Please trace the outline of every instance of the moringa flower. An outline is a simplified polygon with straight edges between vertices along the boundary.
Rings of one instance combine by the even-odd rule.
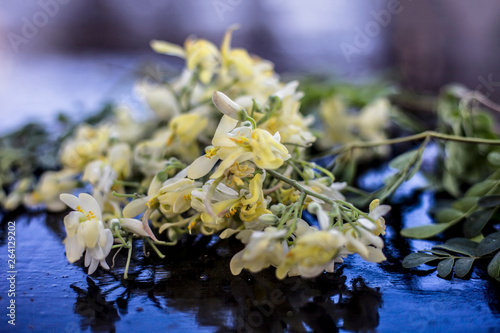
[[[369,208],[369,212],[368,217],[372,219],[375,223],[363,217],[359,218],[357,222],[367,229],[372,231],[377,236],[381,234],[384,235],[385,233],[385,221],[382,216],[386,215],[392,208],[388,205],[380,205],[380,199],[375,199],[370,203]]]
[[[76,134],[70,139],[65,141],[61,147],[60,156],[60,161],[65,167],[78,172],[83,170],[88,162],[102,157],[109,145],[111,131],[110,127],[106,125],[102,125],[98,127],[93,127],[84,123],[76,129]]]
[[[310,231],[297,237],[295,244],[286,255],[284,261],[276,268],[276,275],[279,279],[283,279],[286,275],[291,276],[299,275],[306,278],[310,278],[318,275],[324,271],[333,272],[334,267],[334,263],[341,252],[342,248],[345,243],[345,238],[342,234],[335,230],[322,231],[318,231],[311,228]]]
[[[229,28],[224,36],[223,41],[221,46],[222,66],[222,70],[228,73],[234,72],[235,77],[244,79],[252,76],[254,72],[254,62],[252,58],[245,49],[237,48],[231,48],[231,44],[232,32],[239,28],[236,25]]]
[[[283,229],[279,230],[274,227],[268,227],[263,231],[253,231],[251,235],[248,243],[244,249],[232,257],[230,264],[230,268],[233,275],[238,275],[244,267],[252,272],[257,272],[272,265],[277,266],[282,262],[285,254],[285,246],[283,240],[287,232],[287,229]]]
[[[221,120],[212,141],[212,147],[206,151],[206,154],[195,160],[188,168],[188,177],[194,179],[202,177],[208,173],[219,160],[223,160],[216,170],[211,176],[211,178],[218,178],[223,176],[224,172],[235,163],[241,163],[245,161],[251,161],[258,167],[262,169],[275,169],[280,167],[290,156],[286,147],[280,143],[280,137],[278,132],[273,136],[268,131],[257,128],[253,130],[250,124],[243,123],[240,127],[235,127],[238,121],[225,115],[224,115]]]
[[[380,262],[387,259],[386,258],[382,251],[384,244],[383,240],[378,236],[381,234],[385,234],[385,221],[382,216],[386,214],[390,211],[391,207],[387,205],[380,205],[379,200],[377,199],[370,202],[370,212],[368,215],[375,223],[364,217],[360,217],[353,225],[349,224],[344,225],[343,232],[346,238],[346,243],[345,248],[352,253],[357,253],[364,259],[371,262]]]
[[[76,173],[68,169],[64,169],[59,171],[49,171],[44,173],[32,193],[26,194],[23,199],[25,205],[29,207],[34,207],[44,203],[48,211],[55,212],[59,212],[64,210],[66,206],[59,198],[62,193],[66,193],[74,190],[77,186]]]
[[[185,42],[184,49],[177,45],[163,41],[153,40],[150,45],[155,52],[179,57],[185,59],[187,68],[191,71],[199,70],[199,78],[202,83],[207,84],[210,82],[216,70],[220,63],[220,53],[216,46],[207,40],[201,39],[188,38]]]
[[[69,194],[61,194],[60,199],[67,205],[76,211],[71,212],[64,218],[64,222],[67,236],[64,241],[67,259],[72,263],[80,259],[85,250],[85,266],[89,267],[88,274],[92,274],[96,269],[99,264],[106,269],[110,269],[105,260],[109,253],[113,242],[113,236],[111,230],[105,229],[102,220],[101,210],[96,200],[90,195],[82,192],[79,197]]]

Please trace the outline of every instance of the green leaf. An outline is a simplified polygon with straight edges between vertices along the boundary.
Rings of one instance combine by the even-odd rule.
[[[451,256],[449,252],[438,250],[433,248],[433,249],[427,251],[432,253],[433,253],[433,254],[441,256],[445,256],[449,257]]]
[[[485,195],[489,191],[498,183],[498,180],[492,180],[488,179],[484,181],[474,185],[466,191],[465,196],[477,196],[481,197]]]
[[[414,163],[418,157],[419,153],[419,149],[415,150],[409,151],[398,156],[392,160],[389,164],[389,166],[393,168],[398,170],[402,170],[406,168],[410,165]]]
[[[390,115],[391,119],[397,126],[401,127],[406,128],[415,133],[419,133],[425,131],[426,127],[415,117],[410,114],[401,111],[395,107],[390,108]]]
[[[446,191],[455,197],[458,197],[460,194],[459,183],[457,179],[447,171],[446,170],[443,174],[443,186]]]
[[[384,200],[388,197],[393,194],[394,191],[405,181],[405,177],[404,173],[400,171],[400,172],[397,173],[385,179],[384,182],[386,186],[377,191],[376,196],[379,200],[383,201]]]
[[[434,260],[439,259],[439,257],[432,255],[424,253],[412,253],[407,256],[404,259],[402,264],[404,268],[411,268],[416,267]]]
[[[478,247],[478,243],[477,243],[465,238],[452,238],[443,244],[437,245],[432,248],[442,249],[464,255],[471,256],[476,256],[476,248]]]
[[[451,208],[446,208],[439,210],[436,214],[436,222],[441,223],[445,223],[455,221],[460,219],[464,217],[464,213],[461,211]]]
[[[452,226],[455,223],[441,223],[439,224],[435,224],[420,226],[418,227],[406,228],[401,231],[401,235],[404,237],[422,239],[429,238],[436,235]]]
[[[478,206],[486,208],[496,207],[496,206],[500,205],[500,195],[493,195],[491,196],[486,196],[479,199],[477,203],[479,205]]]
[[[463,212],[467,212],[471,210],[477,203],[479,197],[476,197],[472,196],[470,197],[464,197],[457,200],[452,203],[451,207],[457,210],[459,210]]]
[[[451,272],[454,264],[454,260],[453,258],[450,258],[440,261],[437,267],[438,275],[444,278],[445,277],[447,277]]]
[[[475,242],[477,243],[481,242],[484,238],[483,234],[480,233],[480,234],[474,237],[470,238],[470,240]]]
[[[496,253],[496,254],[493,258],[488,265],[487,270],[489,275],[494,278],[498,280],[498,279],[500,276],[500,251]]]
[[[406,180],[410,180],[419,170],[421,166],[423,159],[422,160],[422,156],[421,152],[418,156],[416,161],[412,167],[412,169],[408,174],[406,178]]]
[[[477,256],[483,256],[490,253],[500,249],[500,231],[497,231],[486,236],[479,244],[476,250],[477,252]]]
[[[492,208],[487,210],[481,210],[473,212],[472,214],[468,216],[463,226],[464,237],[470,238],[474,237],[481,233],[482,230],[491,218],[495,210],[496,209]]]
[[[474,258],[461,258],[456,261],[455,268],[455,273],[458,277],[462,278],[468,274],[472,267],[474,262]]]

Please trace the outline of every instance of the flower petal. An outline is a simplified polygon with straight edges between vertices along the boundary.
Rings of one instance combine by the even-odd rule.
[[[224,115],[221,119],[214,135],[214,138],[221,135],[224,135],[232,131],[236,126],[238,122],[239,121],[228,116]],[[214,146],[216,145],[215,143]]]
[[[91,262],[90,266],[88,270],[88,274],[90,275],[94,273],[98,266],[99,262],[99,260],[94,259],[96,258],[91,258]]]
[[[93,213],[97,219],[97,220],[102,221],[102,216],[100,207],[98,203],[95,198],[90,195],[86,193],[80,193],[79,198],[83,208],[87,214]]]
[[[151,48],[156,52],[158,53],[185,58],[185,52],[183,48],[177,45],[163,41],[157,40],[152,40],[150,43]]]
[[[234,255],[230,262],[230,268],[231,272],[233,275],[237,275],[241,273],[242,269],[244,268],[243,257],[244,250],[241,251]]]
[[[81,231],[84,238],[85,244],[87,248],[93,248],[96,246],[98,239],[99,234],[98,225],[98,221],[95,219],[94,219],[82,222],[78,231],[79,235]]]
[[[132,218],[137,216],[143,213],[147,208],[146,203],[149,201],[150,197],[148,196],[149,197],[145,197],[133,200],[126,205],[123,210],[123,216],[126,218]]]
[[[64,217],[64,223],[66,231],[68,237],[73,238],[78,229],[80,222],[80,218],[84,216],[86,216],[82,213],[77,211],[73,211],[68,214],[68,215]]]
[[[84,246],[78,241],[77,237],[67,237],[64,242],[65,244],[66,254],[67,258],[70,263],[73,263],[80,259],[82,255],[84,250]]]
[[[125,218],[121,218],[120,221],[121,225],[127,230],[132,232],[143,237],[150,237],[144,229],[142,221],[138,220],[139,219]]]
[[[75,196],[67,193],[61,193],[59,197],[62,202],[63,202],[69,207],[75,210],[77,210],[77,207],[82,205],[81,204],[80,200]]]
[[[377,226],[372,222],[369,220],[365,218],[360,218],[356,221],[358,222],[365,228],[369,230],[373,230],[376,229]]]
[[[209,158],[205,155],[204,155],[197,158],[188,168],[187,172],[187,176],[192,179],[197,179],[202,177],[209,173],[212,169],[219,159],[217,156],[212,156],[214,157]]]
[[[387,205],[380,205],[372,210],[369,214],[369,216],[375,218],[373,219],[377,219],[380,217],[385,215],[391,210],[391,206]]]

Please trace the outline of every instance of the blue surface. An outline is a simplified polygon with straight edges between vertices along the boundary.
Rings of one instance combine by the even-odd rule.
[[[367,263],[355,256],[338,266],[335,274],[325,274],[313,280],[288,279],[277,281],[271,268],[256,275],[244,272],[239,276],[231,276],[228,265],[231,255],[242,246],[230,240],[190,238],[185,240],[183,247],[166,248],[167,259],[161,260],[153,255],[149,258],[144,257],[138,240],[129,281],[122,281],[125,253],[116,255],[117,268],[110,271],[99,270],[88,279],[82,264],[70,264],[66,261],[63,244],[64,232],[61,215],[47,215],[43,213],[32,215],[5,216],[0,241],[1,274],[0,309],[6,309],[8,300],[5,281],[7,256],[6,220],[16,220],[17,271],[16,300],[16,326],[7,325],[6,315],[2,314],[1,331],[34,332],[80,332],[135,331],[199,332],[362,331],[399,332],[500,332],[499,283],[484,278],[486,273],[476,267],[468,281],[454,277],[448,280],[438,278],[430,267],[409,271],[401,267],[401,259],[411,251],[430,247],[434,243],[427,241],[409,241],[398,236],[401,225],[411,225],[430,222],[427,210],[433,199],[433,194],[424,192],[395,207],[389,218],[385,252],[389,260],[380,264]]]

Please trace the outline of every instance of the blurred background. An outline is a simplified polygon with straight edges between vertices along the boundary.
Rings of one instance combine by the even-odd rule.
[[[29,120],[50,121],[60,111],[80,115],[98,110],[104,102],[112,100],[133,104],[137,102],[132,88],[138,78],[138,69],[150,63],[182,65],[182,61],[155,54],[149,48],[150,39],[160,39],[181,44],[189,34],[208,39],[219,45],[226,29],[235,22],[242,27],[233,34],[233,46],[248,48],[250,52],[275,62],[278,73],[306,73],[332,75],[344,80],[360,81],[382,76],[389,77],[408,89],[421,93],[437,93],[443,84],[456,81],[479,91],[498,102],[500,97],[500,2],[492,0],[436,0],[432,1],[404,0],[368,0],[346,1],[318,0],[141,0],[53,0],[21,1],[5,0],[0,3],[0,88],[1,111],[0,133],[10,130]]]

